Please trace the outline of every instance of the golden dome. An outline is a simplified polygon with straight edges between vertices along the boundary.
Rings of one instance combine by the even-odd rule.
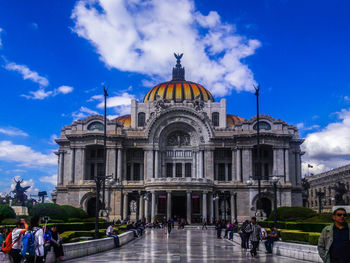
[[[173,100],[176,102],[181,102],[185,100],[194,100],[198,95],[204,101],[208,101],[210,100],[214,102],[214,99],[211,93],[201,85],[193,82],[181,80],[173,80],[171,81],[165,82],[157,85],[147,92],[143,100],[143,102],[151,101],[155,101],[158,94],[162,99]]]
[[[124,126],[122,127],[130,127],[131,123],[131,116],[130,114],[128,115],[120,116],[115,119],[114,120],[120,124]]]
[[[211,93],[201,85],[190,81],[185,81],[185,68],[181,66],[181,59],[184,54],[174,54],[177,61],[177,63],[173,69],[172,74],[172,80],[167,82],[162,83],[157,85],[147,92],[142,102],[155,101],[159,95],[163,100],[173,100],[176,102],[182,102],[185,100],[194,100],[198,96],[204,101],[208,101],[210,100],[214,102],[214,99]]]
[[[235,115],[227,114],[226,121],[227,119],[227,127],[231,127],[240,122],[244,121],[245,119],[241,117]]]

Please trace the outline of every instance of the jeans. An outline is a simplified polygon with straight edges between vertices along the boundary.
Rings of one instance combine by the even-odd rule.
[[[257,252],[256,251],[259,244],[259,241],[251,241],[252,243],[252,249],[250,251],[253,256],[256,256],[257,254]]]
[[[241,233],[242,245],[241,243],[242,248],[247,249],[249,248],[249,239],[250,233]]]
[[[119,237],[116,235],[108,235],[108,237],[113,237],[114,238],[114,242],[116,247],[119,247]]]
[[[274,238],[268,238],[265,243],[266,250],[268,253],[272,253],[273,252],[272,250],[273,248]]]

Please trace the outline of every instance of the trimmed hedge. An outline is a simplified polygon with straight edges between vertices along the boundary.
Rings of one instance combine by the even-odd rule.
[[[318,233],[322,232],[323,228],[329,225],[329,223],[323,223],[303,222],[286,222],[278,221],[277,224],[277,228],[280,229],[293,230],[297,230],[305,232],[318,232]],[[270,227],[274,225],[274,221],[260,221],[259,224],[260,225],[264,227]]]
[[[62,205],[62,206],[52,203],[45,203],[41,204],[38,204],[32,207],[31,210],[31,216],[49,216],[51,219],[56,220],[64,220],[66,221],[71,218],[75,218],[79,220],[80,221],[87,218],[88,216],[86,212],[79,208],[67,205]]]
[[[56,226],[59,233],[60,232],[61,233],[69,231],[87,231],[94,230],[95,228],[95,223],[93,222],[77,222],[73,223],[48,223],[47,226],[49,227]],[[102,229],[107,228],[108,224],[109,223],[103,222],[99,222],[99,229]]]
[[[320,233],[306,232],[304,232],[296,230],[280,230],[280,236],[283,242],[284,240],[285,242],[292,241],[296,241],[302,243],[307,243],[311,245],[317,245],[319,237],[320,237]]]
[[[278,208],[277,209],[277,220],[282,221],[287,221],[285,220],[292,221],[298,221],[307,219],[316,216],[317,214],[314,210],[304,207],[280,207]],[[269,216],[270,221],[274,220],[274,212],[273,210]]]

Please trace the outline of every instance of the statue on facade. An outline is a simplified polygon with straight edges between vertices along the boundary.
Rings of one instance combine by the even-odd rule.
[[[156,97],[155,106],[154,106],[157,112],[163,111],[162,110],[167,108],[167,105],[166,107],[165,103],[169,102],[161,97],[162,96],[156,95]]]
[[[204,102],[201,98],[199,94],[194,100],[193,105],[196,111],[202,111],[204,107]]]
[[[331,188],[335,190],[335,205],[345,205],[345,202],[343,198],[343,195],[347,193],[349,190],[345,185],[343,182],[338,182],[337,185],[336,185]]]
[[[130,203],[130,212],[132,213],[136,213],[137,208],[137,204],[135,200],[132,200]]]
[[[30,188],[30,186],[22,187],[21,184],[23,181],[23,179],[19,180],[14,179],[14,180],[16,184],[15,189],[11,192],[14,193],[14,200],[15,200],[17,204],[21,204],[23,207],[25,204],[26,199],[27,201],[27,196],[25,192]]]

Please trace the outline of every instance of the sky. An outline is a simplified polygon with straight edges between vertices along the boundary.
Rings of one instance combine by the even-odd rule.
[[[349,1],[299,0],[223,0],[219,1],[167,0],[109,0],[49,1],[45,0],[27,1],[14,0],[0,2],[0,87],[1,91],[0,116],[0,194],[8,193],[14,185],[13,178],[23,178],[25,185],[30,185],[29,194],[37,194],[38,190],[52,191],[56,185],[57,171],[57,157],[54,153],[58,148],[54,140],[59,136],[61,128],[77,119],[93,114],[103,114],[102,101],[103,85],[109,86],[108,115],[112,118],[129,113],[131,98],[141,100],[148,90],[157,84],[171,79],[171,70],[175,63],[173,53],[184,53],[182,63],[186,71],[186,79],[203,84],[217,99],[227,98],[228,112],[248,119],[256,114],[254,90],[254,85],[261,85],[260,112],[299,127],[300,136],[305,139],[303,146],[303,174],[311,173],[315,174],[350,163],[350,63],[350,21],[349,17],[350,5]],[[307,164],[311,164],[313,168],[307,170]]]

